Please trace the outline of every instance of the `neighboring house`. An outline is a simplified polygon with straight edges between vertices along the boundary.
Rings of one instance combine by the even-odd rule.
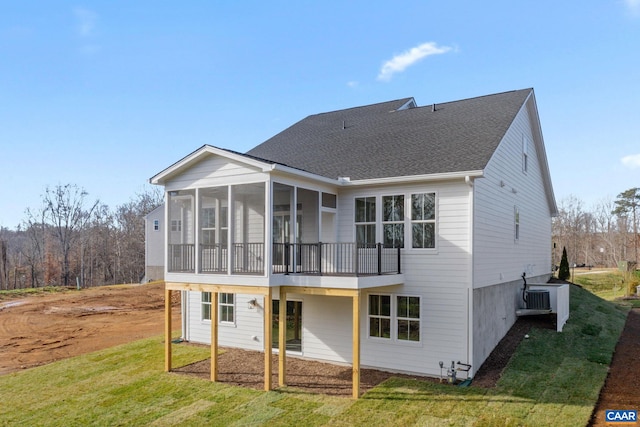
[[[164,279],[165,261],[164,263],[165,255],[164,203],[149,212],[145,217],[145,275],[142,282],[145,283],[151,281]]]
[[[360,366],[437,377],[454,361],[470,365],[471,377],[516,320],[516,311],[522,308],[523,272],[530,283],[546,283],[551,274],[551,219],[557,212],[533,89],[527,89],[421,107],[409,98],[309,116],[244,154],[205,145],[151,178],[150,182],[166,187],[166,296],[177,290],[183,291],[183,338],[189,341],[211,344],[214,356],[219,345],[264,351],[277,348],[280,355],[280,383],[285,384],[285,354],[329,362],[353,364],[354,396],[358,396]],[[265,388],[270,390],[271,352],[265,351]],[[171,370],[171,345],[166,344],[167,370]],[[212,380],[216,375],[216,357],[212,358]]]

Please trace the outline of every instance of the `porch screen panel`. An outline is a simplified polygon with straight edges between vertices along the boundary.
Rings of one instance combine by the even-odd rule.
[[[200,199],[199,206],[200,238],[199,242],[200,250],[200,270],[204,273],[224,273],[227,271],[228,249],[228,229],[229,225],[228,216],[228,187],[223,187],[207,188],[200,190]]]
[[[265,182],[232,186],[232,197],[233,203],[232,216],[233,229],[232,246],[233,251],[232,260],[232,274],[263,274],[265,266],[264,261],[265,221]]]
[[[195,272],[195,225],[194,221],[195,197],[195,190],[181,190],[179,191],[169,191],[168,197],[168,271],[173,272]]]

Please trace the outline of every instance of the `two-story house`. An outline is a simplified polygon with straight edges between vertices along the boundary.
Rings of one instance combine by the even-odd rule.
[[[522,307],[522,273],[532,282],[545,283],[551,275],[551,219],[557,212],[533,89],[527,89],[420,107],[410,98],[309,116],[244,154],[206,144],[150,179],[165,188],[165,279],[168,300],[172,291],[182,291],[183,339],[212,345],[212,380],[216,378],[216,353],[219,345],[264,351],[265,355],[265,389],[271,389],[271,354],[279,353],[279,383],[286,384],[286,355],[353,365],[354,396],[358,397],[360,366],[431,376],[440,376],[440,362],[460,361],[471,366],[471,377],[516,320],[516,310]],[[171,370],[170,318],[167,314],[166,370]]]

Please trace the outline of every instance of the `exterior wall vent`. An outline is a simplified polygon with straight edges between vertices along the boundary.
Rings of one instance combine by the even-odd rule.
[[[549,291],[545,290],[529,290],[527,293],[527,300],[526,304],[528,309],[543,310],[550,310],[550,296]]]

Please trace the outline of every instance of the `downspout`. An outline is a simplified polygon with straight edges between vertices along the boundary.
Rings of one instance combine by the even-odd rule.
[[[475,373],[475,369],[473,357],[473,336],[474,332],[473,323],[473,297],[474,275],[474,265],[473,256],[475,251],[474,244],[474,235],[475,231],[474,226],[474,192],[473,181],[470,176],[465,176],[465,183],[470,187],[469,192],[469,247],[470,251],[469,258],[469,279],[467,305],[468,303],[467,316],[467,364],[471,365],[470,371],[468,374],[468,378],[473,378]]]

